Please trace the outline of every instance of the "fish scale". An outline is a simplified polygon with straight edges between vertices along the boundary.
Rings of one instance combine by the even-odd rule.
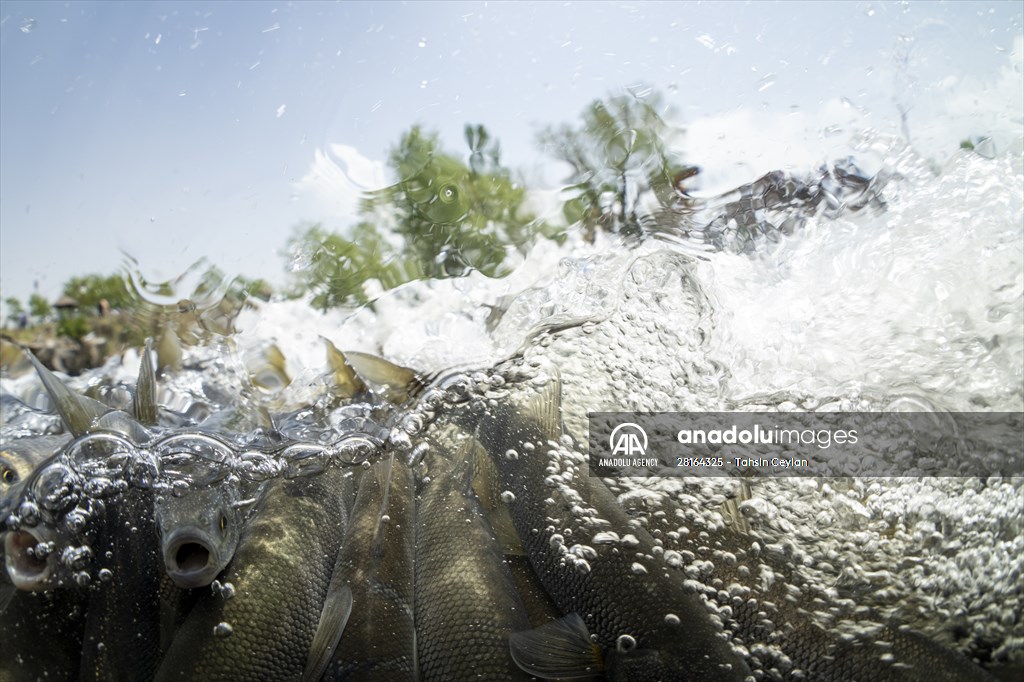
[[[476,444],[467,436],[463,444],[434,446],[430,468],[437,473],[423,487],[417,511],[416,551],[416,619],[419,666],[423,680],[525,680],[530,678],[515,665],[509,652],[509,633],[529,628],[529,622],[496,538],[485,519],[475,494],[470,488],[466,467]],[[446,463],[445,451],[461,449],[453,464]]]

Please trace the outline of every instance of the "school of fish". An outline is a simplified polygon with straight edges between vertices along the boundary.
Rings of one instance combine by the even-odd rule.
[[[343,680],[598,679],[625,680],[986,680],[990,675],[959,654],[893,622],[866,638],[839,637],[811,619],[803,601],[779,585],[744,579],[768,564],[777,572],[787,568],[758,553],[739,523],[684,537],[674,531],[685,510],[669,509],[640,523],[604,480],[588,475],[586,454],[563,427],[559,369],[515,356],[493,368],[425,377],[366,354],[344,354],[328,344],[329,389],[316,404],[266,418],[271,426],[235,439],[207,427],[224,419],[190,419],[157,403],[155,357],[145,348],[134,390],[124,410],[73,392],[37,362],[36,370],[63,423],[62,433],[14,439],[3,445],[4,590],[0,626],[0,680]],[[289,437],[301,411],[345,416],[340,437],[327,446]]]

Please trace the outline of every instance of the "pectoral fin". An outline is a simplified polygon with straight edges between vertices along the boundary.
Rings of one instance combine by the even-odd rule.
[[[510,634],[509,641],[511,655],[515,663],[528,674],[544,679],[569,679],[602,675],[604,666],[600,648],[591,641],[589,632],[581,616],[577,614],[571,614],[531,630]]]
[[[348,585],[336,586],[332,583],[327,596],[302,676],[302,682],[315,682],[321,679],[329,664],[351,614],[353,604],[352,591]]]

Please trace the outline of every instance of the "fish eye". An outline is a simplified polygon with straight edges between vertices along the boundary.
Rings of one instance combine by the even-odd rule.
[[[13,469],[4,467],[0,475],[0,479],[3,483],[8,484],[15,483],[18,477],[16,471]]]
[[[227,524],[227,520],[226,516],[222,514],[220,517],[219,526],[221,531],[225,531]]]

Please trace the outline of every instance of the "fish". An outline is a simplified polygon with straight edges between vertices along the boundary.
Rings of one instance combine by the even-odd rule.
[[[320,658],[310,657],[302,680],[322,680],[412,681],[417,679],[413,591],[414,568],[415,482],[411,468],[396,458],[392,452],[362,474],[347,533],[333,570],[330,592],[349,587],[355,607],[345,624],[341,625],[325,611],[312,649]],[[321,645],[319,639],[335,640]]]
[[[331,393],[337,397],[347,401],[361,400],[367,397],[369,389],[363,380],[351,365],[346,353],[338,350],[330,340],[322,337],[326,347],[327,362],[331,372]]]
[[[60,542],[61,536],[54,527],[41,523],[36,526],[23,526],[6,531],[3,536],[5,569],[8,577],[15,589],[27,591],[43,591],[52,587],[59,573],[58,554],[54,549]]]
[[[115,498],[106,501],[101,519],[97,519],[96,538],[91,544],[95,564],[91,573],[96,576],[88,585],[79,679],[108,682],[145,680],[152,679],[161,658],[162,628],[165,622],[165,594],[161,592],[162,567],[158,550],[153,511],[154,491],[129,488]]]
[[[9,528],[7,519],[20,505],[25,490],[39,470],[55,459],[70,440],[70,435],[31,437],[7,441],[0,452],[0,521],[5,529],[2,535],[5,570],[12,586],[18,590],[41,591],[51,587],[58,571],[58,553],[54,550],[60,540],[60,534],[54,525],[40,521],[34,525],[19,523]]]
[[[203,487],[196,486],[180,495],[172,494],[161,496],[155,504],[155,523],[160,539],[160,552],[166,573],[179,588],[190,589],[209,585],[225,568],[233,557],[238,547],[244,517],[239,483],[225,481],[215,486]]]
[[[0,458],[0,519],[5,519],[19,503],[24,488],[36,473],[71,445],[72,439],[103,431],[118,434],[136,443],[147,442],[152,434],[127,412],[112,409],[98,401],[76,394],[40,363],[32,354],[27,354],[68,433],[58,436],[47,436],[10,442],[5,447]],[[8,575],[16,588],[24,590],[43,590],[53,586],[59,552],[66,540],[56,523],[59,519],[42,519],[33,525],[20,524],[4,533],[4,559]],[[137,386],[150,391],[143,366]],[[45,556],[39,557],[39,551],[45,551]],[[142,406],[150,402],[142,398]],[[148,347],[143,364],[148,358]]]
[[[922,634],[893,623],[853,638],[842,638],[813,619],[809,612],[822,609],[829,595],[816,593],[781,556],[762,550],[758,541],[764,540],[750,531],[750,526],[737,510],[736,500],[727,500],[721,511],[721,524],[704,525],[671,497],[643,497],[643,509],[632,510],[636,519],[676,557],[690,556],[707,571],[700,579],[706,585],[730,585],[729,608],[734,631],[743,642],[770,642],[772,649],[760,647],[757,654],[758,668],[800,671],[809,679],[836,682],[852,679],[868,679],[879,682],[942,680],[963,682],[992,679],[987,673],[959,653],[945,647]],[[717,599],[718,588],[710,587],[708,597]],[[741,490],[741,497],[750,497],[745,485]],[[936,665],[944,672],[937,677]],[[688,532],[679,533],[682,524]]]
[[[712,618],[700,595],[688,588],[682,575],[672,574],[659,556],[653,537],[633,523],[600,479],[589,477],[585,469],[586,457],[572,446],[561,425],[561,382],[555,370],[539,390],[534,382],[522,389],[511,389],[507,398],[490,404],[478,425],[478,438],[497,464],[512,518],[542,585],[568,620],[512,634],[509,644],[516,662],[533,675],[546,678],[574,677],[604,672],[611,679],[653,680],[658,679],[745,680],[752,672]],[[629,538],[625,543],[604,544],[594,541],[597,535],[613,528]],[[500,368],[514,379],[517,362]],[[571,634],[552,639],[552,627]]]
[[[325,603],[333,603],[340,612],[351,611],[350,592],[328,592],[332,571],[347,525],[347,512],[341,502],[350,479],[339,469],[331,468],[317,475],[293,479],[274,478],[257,502],[242,532],[236,553],[219,579],[221,589],[203,593],[185,618],[155,675],[156,680],[205,680],[210,682],[301,679]]]
[[[36,436],[9,440],[0,447],[0,519],[4,518],[19,505],[24,486],[34,472],[45,462],[63,449],[71,439],[70,434]]]
[[[472,487],[475,457],[485,457],[473,436],[449,427],[438,434],[428,460],[432,479],[422,486],[416,524],[416,613],[417,645],[420,673],[424,681],[454,679],[525,680],[530,678],[513,660],[509,648],[510,633],[530,628],[529,620],[497,538],[487,521],[479,500]]]

